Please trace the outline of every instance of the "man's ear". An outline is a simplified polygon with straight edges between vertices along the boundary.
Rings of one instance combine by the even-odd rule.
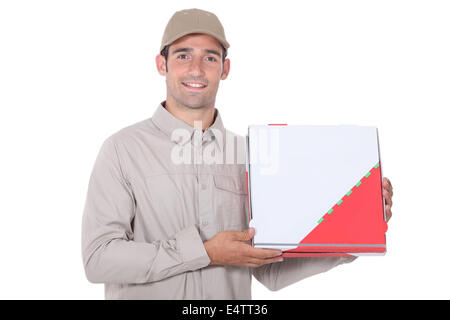
[[[160,54],[158,54],[155,59],[156,63],[156,66],[159,74],[163,76],[167,75],[166,74],[166,61],[165,57]]]
[[[227,77],[230,71],[230,60],[228,59],[226,59],[223,64],[223,69],[221,77],[221,80],[225,80]]]

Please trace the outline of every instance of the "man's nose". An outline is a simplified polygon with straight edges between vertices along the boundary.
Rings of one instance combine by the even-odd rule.
[[[202,62],[201,58],[194,58],[190,64],[189,73],[192,76],[202,76],[204,73],[202,66]]]

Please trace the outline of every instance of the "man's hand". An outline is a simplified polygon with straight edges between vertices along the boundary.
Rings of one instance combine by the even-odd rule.
[[[385,177],[382,182],[383,192],[383,196],[385,200],[386,222],[388,222],[392,216],[392,212],[391,209],[393,204],[392,200],[393,194],[393,188],[391,183],[389,179]]]
[[[210,265],[228,265],[239,266],[258,267],[265,264],[282,261],[284,259],[280,256],[282,251],[278,250],[254,248],[245,242],[246,242],[253,238],[255,231],[253,228],[248,228],[250,229],[241,232],[237,231],[226,231],[218,233],[212,238],[204,243],[205,248],[211,261]]]

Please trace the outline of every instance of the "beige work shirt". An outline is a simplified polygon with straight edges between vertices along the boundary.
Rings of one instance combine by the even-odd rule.
[[[105,140],[98,155],[90,178],[82,225],[82,256],[87,279],[94,283],[105,283],[105,299],[251,299],[251,287],[252,275],[270,290],[277,290],[311,275],[326,271],[339,264],[353,260],[353,258],[287,258],[282,262],[274,263],[255,268],[232,266],[212,265],[202,242],[225,230],[241,231],[248,228],[248,208],[245,166],[245,149],[244,138],[225,129],[217,108],[214,123],[203,132],[201,128],[194,128],[175,117],[164,108],[164,101],[158,107],[152,117],[120,130]]]

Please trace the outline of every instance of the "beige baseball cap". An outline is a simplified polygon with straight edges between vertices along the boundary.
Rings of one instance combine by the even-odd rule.
[[[210,35],[216,38],[225,48],[226,51],[230,46],[226,39],[223,26],[216,15],[210,12],[193,8],[195,9],[189,9],[178,11],[172,16],[167,25],[164,32],[160,49],[160,53],[166,45],[169,45],[178,39],[186,35],[194,33],[201,33]]]

